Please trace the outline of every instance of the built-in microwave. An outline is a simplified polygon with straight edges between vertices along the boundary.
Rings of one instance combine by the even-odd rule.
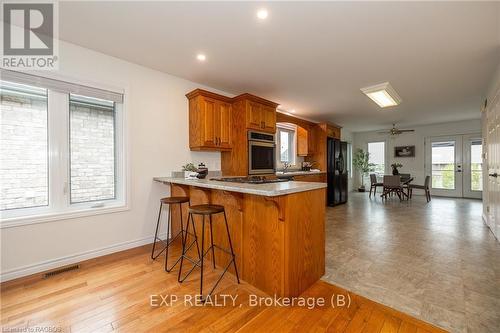
[[[249,165],[248,175],[266,174],[275,174],[276,146],[274,136],[273,134],[250,131],[248,133],[248,143]]]

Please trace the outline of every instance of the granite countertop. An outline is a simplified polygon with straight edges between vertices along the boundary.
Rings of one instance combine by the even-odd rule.
[[[312,182],[303,182],[293,181],[262,184],[254,184],[230,182],[215,181],[207,179],[189,179],[169,177],[156,177],[152,180],[163,183],[169,183],[193,186],[212,189],[243,193],[266,196],[277,196],[308,191],[320,189],[328,187],[326,183]]]
[[[294,170],[290,170],[286,172],[281,171],[275,172],[276,176],[285,176],[304,175],[326,174],[326,171],[310,171]]]

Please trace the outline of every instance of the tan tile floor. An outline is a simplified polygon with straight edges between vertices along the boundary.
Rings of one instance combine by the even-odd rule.
[[[396,198],[383,202],[380,197],[369,199],[367,194],[351,193],[348,204],[327,209],[326,246],[326,272],[324,280],[454,332],[500,332],[500,244],[481,219],[482,203],[478,200],[443,198],[436,197],[427,205],[423,196],[416,196],[409,202],[401,202]]]

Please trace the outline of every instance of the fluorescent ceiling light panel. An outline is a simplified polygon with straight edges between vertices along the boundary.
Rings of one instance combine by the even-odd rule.
[[[378,105],[382,108],[399,105],[402,100],[396,92],[392,87],[389,82],[384,82],[386,83],[379,84],[361,89],[361,91],[371,99]]]

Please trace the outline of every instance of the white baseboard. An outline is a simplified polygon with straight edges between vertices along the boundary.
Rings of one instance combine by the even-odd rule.
[[[489,225],[488,220],[486,215],[483,213],[482,214],[482,218],[484,222],[488,227]]]
[[[129,249],[151,243],[155,235],[153,235],[140,239],[129,241],[108,246],[101,248],[59,258],[53,259],[30,265],[20,267],[5,271],[0,272],[0,282],[3,282],[22,277],[42,272],[48,270],[76,263],[86,260]]]

